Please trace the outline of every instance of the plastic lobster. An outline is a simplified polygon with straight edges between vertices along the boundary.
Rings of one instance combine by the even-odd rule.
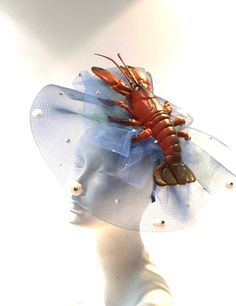
[[[190,168],[183,163],[181,153],[181,147],[179,137],[189,140],[190,138],[187,132],[183,131],[177,131],[176,126],[184,124],[185,120],[181,117],[177,117],[172,120],[171,116],[172,108],[168,100],[161,104],[153,92],[148,74],[137,67],[127,66],[119,54],[117,54],[119,58],[124,66],[120,66],[112,59],[106,56],[99,54],[95,54],[111,60],[118,68],[127,80],[128,84],[111,72],[102,68],[96,67],[91,68],[93,73],[109,85],[116,91],[126,97],[128,104],[123,101],[116,101],[117,105],[126,110],[132,117],[126,120],[109,116],[108,119],[114,123],[142,128],[142,131],[137,135],[133,137],[133,142],[143,141],[153,136],[158,142],[163,152],[164,158],[163,162],[154,169],[153,177],[156,184],[161,186],[183,184],[194,182],[196,178]]]

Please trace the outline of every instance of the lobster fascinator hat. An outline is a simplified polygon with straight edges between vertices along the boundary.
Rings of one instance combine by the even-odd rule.
[[[192,117],[174,105],[171,119],[181,115],[185,120],[185,125],[177,129],[186,129],[191,136],[191,141],[180,139],[183,160],[196,176],[196,181],[192,183],[172,186],[157,186],[153,180],[153,169],[163,162],[163,152],[158,143],[153,137],[133,144],[132,140],[140,131],[136,128],[122,125],[108,121],[108,116],[129,119],[130,115],[114,101],[124,100],[124,96],[115,92],[110,86],[88,71],[82,71],[73,82],[75,90],[55,85],[48,85],[40,91],[33,103],[30,115],[31,126],[34,138],[43,156],[50,167],[70,196],[73,204],[73,212],[76,213],[76,208],[81,206],[92,215],[109,223],[126,229],[150,231],[166,231],[185,227],[192,224],[199,209],[205,205],[215,193],[221,189],[230,192],[234,185],[234,171],[226,162],[232,159],[230,150],[222,143],[210,135],[189,127],[192,121]],[[116,68],[108,69],[121,79],[125,80],[121,72]],[[152,79],[149,73],[142,69],[146,73],[152,85]],[[155,97],[163,104],[163,98]]]

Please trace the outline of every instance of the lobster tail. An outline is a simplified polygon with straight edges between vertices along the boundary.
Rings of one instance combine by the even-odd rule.
[[[155,168],[153,175],[154,181],[157,185],[161,186],[170,185],[174,185],[181,184],[181,185],[193,182],[197,179],[196,178],[190,168],[183,163],[170,165],[165,163],[163,163]]]

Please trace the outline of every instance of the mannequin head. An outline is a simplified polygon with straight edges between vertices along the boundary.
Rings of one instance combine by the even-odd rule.
[[[133,229],[138,230],[141,217],[145,209],[150,202],[150,197],[153,186],[152,176],[149,177],[142,188],[137,188],[123,181],[117,174],[117,167],[120,155],[114,152],[109,151],[94,145],[87,141],[86,137],[82,137],[77,148],[75,166],[73,175],[73,179],[82,184],[82,191],[80,195],[72,197],[73,207],[72,211],[77,215],[77,222],[79,218],[79,223],[90,223],[95,219],[86,212],[102,220],[115,225],[129,229]],[[138,169],[140,176],[151,163],[150,159],[146,156],[138,165]],[[137,175],[137,169],[134,168],[134,175]]]

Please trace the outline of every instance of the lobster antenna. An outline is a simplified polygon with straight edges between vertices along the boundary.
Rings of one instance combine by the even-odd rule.
[[[134,76],[130,69],[126,64],[122,58],[120,54],[121,53],[117,53],[117,55],[121,61],[123,65],[124,65],[126,69],[129,73],[131,77],[136,84],[138,84],[138,82]]]
[[[95,55],[103,57],[113,62],[124,76],[128,81],[131,87],[132,84],[130,80],[125,74],[120,67],[116,62],[114,62],[116,61],[111,58],[107,56],[101,54],[95,53]]]

